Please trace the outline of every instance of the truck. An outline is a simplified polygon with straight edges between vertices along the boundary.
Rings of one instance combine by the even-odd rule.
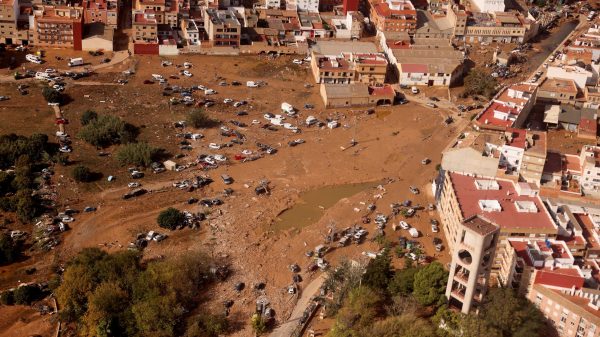
[[[418,238],[419,237],[419,233],[417,229],[413,227],[408,230],[410,235],[414,238]]]
[[[287,114],[291,116],[295,114],[296,112],[294,108],[291,104],[285,102],[281,104],[281,110]]]
[[[83,58],[79,57],[81,58],[71,58],[68,63],[68,66],[71,67],[79,66],[83,65]]]

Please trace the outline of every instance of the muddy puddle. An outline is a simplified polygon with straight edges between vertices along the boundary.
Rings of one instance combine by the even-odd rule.
[[[382,182],[369,182],[367,183],[351,184],[327,186],[301,193],[298,203],[283,212],[278,216],[271,229],[276,232],[292,229],[300,229],[316,222],[322,217],[327,209],[336,204],[339,200],[350,197],[358,193],[375,187]]]

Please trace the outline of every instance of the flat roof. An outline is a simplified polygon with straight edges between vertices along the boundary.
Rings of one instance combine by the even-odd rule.
[[[475,215],[463,221],[463,225],[469,229],[483,236],[488,235],[498,230],[499,227],[480,215]]]
[[[574,81],[569,79],[550,78],[546,78],[539,87],[541,91],[542,90],[554,92],[569,93],[576,95],[578,91]]]
[[[490,221],[500,226],[502,232],[506,232],[521,231],[530,232],[553,233],[557,232],[557,228],[541,200],[538,196],[519,195],[515,188],[514,182],[508,180],[496,179],[486,179],[495,181],[499,184],[499,189],[478,189],[476,186],[476,180],[485,180],[457,173],[449,173],[450,177],[450,182],[454,189],[455,194],[458,200],[458,204],[463,216],[466,219],[474,215],[482,215]],[[482,210],[479,204],[480,200],[494,200],[498,202],[501,208],[501,211],[492,211],[486,212]],[[529,201],[535,205],[535,211],[519,211],[515,202],[525,202]]]
[[[313,44],[312,50],[317,54],[321,54],[327,56],[337,56],[343,53],[378,53],[377,47],[374,43],[370,42],[346,41],[318,41],[314,46]]]

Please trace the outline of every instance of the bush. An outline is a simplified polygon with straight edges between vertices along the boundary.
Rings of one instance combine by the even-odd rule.
[[[42,92],[42,94],[45,99],[48,103],[61,103],[62,101],[62,94],[56,90],[52,88],[48,87],[45,87]]]
[[[91,110],[86,110],[82,115],[80,119],[81,123],[83,126],[87,125],[92,122],[97,120],[98,119],[98,115],[95,111]]]
[[[15,302],[14,296],[14,292],[11,290],[6,290],[0,294],[0,304],[5,305],[13,305]]]
[[[110,115],[102,115],[92,120],[80,130],[78,136],[85,141],[97,147],[105,147],[115,144],[132,142],[136,138],[138,131],[136,127],[123,121],[118,117]]]
[[[85,166],[81,165],[78,165],[73,169],[72,174],[73,178],[78,182],[89,182],[93,180],[93,174],[89,168]]]
[[[17,259],[20,254],[20,250],[19,245],[15,243],[9,235],[5,233],[0,234],[0,265],[12,263]]]
[[[185,337],[216,337],[223,334],[227,331],[228,327],[228,322],[226,317],[217,315],[205,314],[200,314],[200,315],[191,320],[191,322],[186,330]]]
[[[212,119],[204,112],[200,110],[196,110],[191,112],[188,116],[187,121],[189,125],[195,128],[205,128],[214,127],[217,123],[216,121]]]
[[[35,285],[25,285],[21,286],[14,290],[14,300],[15,304],[22,305],[31,305],[35,301],[39,300],[43,297],[43,293],[39,287]]]
[[[252,328],[256,335],[261,335],[266,332],[267,328],[267,325],[264,319],[258,314],[254,314],[251,319],[251,324]]]
[[[176,229],[178,226],[182,225],[185,219],[185,215],[180,211],[174,208],[170,207],[162,211],[157,218],[157,222],[160,227],[172,230]]]
[[[117,153],[117,159],[121,165],[131,165],[147,167],[151,164],[156,156],[159,152],[161,151],[150,146],[146,143],[130,143],[120,147]]]
[[[483,95],[489,98],[493,97],[496,91],[498,84],[497,80],[485,72],[484,70],[475,68],[475,69],[470,70],[469,74],[464,78],[464,90],[463,95],[467,96],[472,95]]]

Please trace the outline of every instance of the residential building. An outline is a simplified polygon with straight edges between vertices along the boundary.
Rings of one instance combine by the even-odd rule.
[[[471,0],[472,4],[474,4],[480,12],[490,13],[499,12],[504,12],[505,8],[505,5],[504,0]]]
[[[182,19],[181,22],[181,31],[188,45],[199,45],[201,42],[200,35],[200,31],[194,19]]]
[[[475,119],[475,126],[479,128],[487,129],[504,130],[509,127],[520,128],[526,119],[534,104],[537,91],[537,86],[525,83],[516,83],[508,86],[499,91],[496,95],[478,115]]]
[[[575,101],[578,95],[578,89],[574,81],[570,79],[546,78],[539,87],[536,98],[537,102],[555,104],[575,104]]]
[[[600,88],[596,86],[586,86],[584,90],[584,95],[586,103],[584,103],[584,107],[588,108],[599,109],[600,107]]]
[[[326,21],[327,21],[334,31],[334,37],[337,39],[359,39],[363,36],[364,24],[364,18],[360,12],[350,12],[343,16],[337,16],[329,17],[325,15],[320,16]]]
[[[367,42],[338,42],[322,41],[313,46],[311,57],[311,66],[314,78],[316,83],[335,84],[365,83],[370,84],[384,84],[387,71],[387,61],[382,53],[378,53],[375,45]]]
[[[532,131],[527,131],[526,136],[526,146],[523,154],[521,166],[519,170],[519,177],[526,182],[535,184],[535,185],[540,186],[542,180],[544,168],[547,156],[547,136],[546,132]]]
[[[592,71],[583,68],[575,65],[573,66],[561,65],[563,66],[548,66],[546,73],[546,77],[552,79],[572,80],[579,89],[583,90],[587,86],[585,85],[595,86],[597,78]]]
[[[465,314],[472,310],[477,311],[487,291],[493,259],[497,243],[499,239],[499,227],[481,215],[474,215],[462,221],[457,229],[460,239],[456,242],[452,257],[446,291],[446,296],[451,307],[455,307]]]
[[[453,9],[449,9],[447,13],[448,19],[454,23],[454,36],[459,40],[463,40],[467,42],[492,42],[515,43],[521,43],[526,42],[537,34],[539,25],[533,21],[516,12],[510,12],[506,13],[496,12],[492,14],[486,13],[473,13],[470,17],[464,12]]]
[[[516,182],[509,180],[470,176],[452,172],[445,172],[442,181],[436,181],[435,194],[439,196],[438,208],[446,237],[449,250],[454,254],[458,248],[457,244],[460,240],[462,221],[476,215],[481,215],[500,227],[500,243],[504,245],[507,238],[520,237],[539,238],[543,239],[556,237],[558,233],[558,228],[538,195],[537,186],[524,182]],[[494,261],[493,270],[496,271],[500,269],[501,259],[498,255]]]
[[[394,103],[395,91],[390,85],[378,86],[372,86],[362,83],[354,83],[350,84],[320,84],[320,93],[326,108],[331,108],[377,106],[378,105],[390,105]]]
[[[528,299],[537,306],[547,319],[551,321],[561,337],[600,337],[600,303],[599,303],[600,291],[587,288],[578,288],[565,283],[558,286],[548,285],[537,283],[532,286]],[[562,277],[558,276],[551,279],[555,283],[560,282]]]
[[[397,32],[404,31],[414,35],[417,27],[417,13],[411,1],[407,0],[369,0],[369,12],[370,18],[377,30],[385,32],[389,31],[393,31]]]
[[[499,158],[496,156],[488,156],[484,154],[482,150],[478,150],[470,146],[450,150],[443,153],[441,165],[443,170],[462,174],[479,176],[480,177],[496,177],[499,163]]]
[[[548,128],[561,129],[571,132],[578,132],[582,120],[597,120],[597,110],[593,108],[581,108],[571,105],[560,105],[556,104],[554,105],[546,105],[544,115],[544,122]]]
[[[587,194],[596,196],[600,196],[600,147],[593,145],[583,145],[580,155],[581,172],[581,184],[582,192],[587,195]]]
[[[391,49],[397,70],[400,85],[450,86],[463,77],[463,63],[464,57],[462,53],[450,48],[430,49]]]
[[[15,43],[19,43],[15,37],[17,30],[17,22],[19,14],[19,0],[0,0],[0,42],[8,45]]]
[[[158,39],[158,22],[156,18],[155,14],[153,10],[145,10],[140,13],[136,13],[133,17],[133,32],[134,30],[133,41],[135,43],[157,43]]]
[[[222,46],[237,47],[240,45],[241,29],[241,25],[234,11],[230,10],[217,10],[210,8],[206,8],[204,11],[204,26],[209,39],[213,46]]]
[[[71,48],[75,50],[82,50],[83,26],[83,7],[57,6],[47,6],[33,5],[33,44],[40,47],[63,48]]]
[[[118,24],[118,0],[84,0],[82,4],[84,12],[84,23],[87,24],[98,23],[102,23],[107,26],[116,29]]]

